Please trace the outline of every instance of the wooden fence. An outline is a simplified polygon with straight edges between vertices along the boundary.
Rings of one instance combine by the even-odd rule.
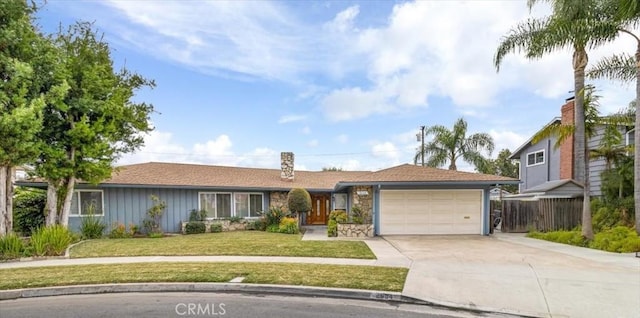
[[[502,232],[507,232],[520,233],[527,232],[532,229],[543,232],[559,230],[570,230],[581,224],[583,198],[577,198],[565,199],[555,198],[553,199],[540,199],[536,201],[503,200],[501,209],[502,221],[500,228]]]

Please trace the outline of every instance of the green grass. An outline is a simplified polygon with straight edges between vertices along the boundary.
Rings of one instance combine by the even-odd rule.
[[[612,252],[625,253],[636,252],[640,252],[640,238],[633,229],[623,226],[618,226],[611,229],[604,230],[598,233],[596,233],[593,240],[588,240],[582,237],[581,231],[577,230],[569,231],[558,231],[542,233],[540,232],[532,232],[527,234],[528,237],[577,246],[586,247]]]
[[[301,235],[295,235],[254,231],[235,231],[231,232],[212,233],[193,235],[185,235],[152,239],[152,238],[118,239],[104,239],[88,241],[72,248],[69,255],[73,258],[131,256],[172,256],[205,255],[265,256],[323,257],[342,258],[375,259],[375,256],[364,242],[360,241],[301,241]]]
[[[6,269],[0,270],[0,290],[40,287],[92,284],[161,282],[227,282],[238,276],[246,277],[243,283],[297,285],[391,291],[402,291],[408,270],[404,268],[362,266],[305,264],[285,263],[228,263],[190,262],[188,263],[147,263],[83,265]]]

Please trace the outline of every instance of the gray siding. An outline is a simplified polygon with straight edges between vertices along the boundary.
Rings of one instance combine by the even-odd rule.
[[[520,192],[544,183],[548,181],[559,179],[559,174],[560,154],[559,149],[554,149],[555,138],[546,138],[535,144],[530,145],[522,150],[520,157],[520,178],[522,182],[520,185]],[[531,166],[527,166],[527,155],[532,152],[541,151],[539,150],[544,150],[545,154],[545,159],[543,164]]]
[[[108,232],[111,228],[112,224],[118,222],[126,225],[133,224],[142,227],[142,221],[145,219],[147,210],[154,204],[149,197],[154,194],[167,203],[167,207],[161,220],[163,231],[174,233],[180,232],[180,221],[187,221],[191,210],[199,208],[199,203],[198,192],[210,192],[213,190],[191,189],[149,188],[103,188],[104,208],[104,215],[103,219],[107,227]],[[69,221],[70,228],[78,232],[80,226],[82,217],[72,216]],[[269,192],[263,192],[249,191],[253,193],[263,193],[263,207],[266,209],[269,205]],[[244,192],[242,191],[216,190],[212,192]]]
[[[605,159],[601,158],[592,158],[589,163],[589,171],[590,193],[591,196],[602,196],[601,185],[602,187],[601,173],[606,170],[606,163]],[[593,137],[589,139],[587,145],[589,150],[595,149],[599,148],[603,138],[605,130],[605,126],[601,125],[597,125],[595,133]],[[620,127],[619,130],[622,135],[627,131],[625,127]],[[626,142],[623,137],[622,144],[624,145]]]

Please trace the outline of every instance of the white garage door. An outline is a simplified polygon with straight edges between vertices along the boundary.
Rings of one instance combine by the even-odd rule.
[[[381,190],[380,195],[380,235],[407,234],[481,234],[482,206],[482,190]]]

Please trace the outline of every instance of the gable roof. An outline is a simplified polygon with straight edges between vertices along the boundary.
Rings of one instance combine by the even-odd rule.
[[[528,140],[515,150],[515,151],[507,158],[512,160],[515,159],[519,159],[520,155],[524,149],[525,149],[531,145],[534,137],[535,136],[540,132],[550,126],[561,122],[561,118],[559,117],[555,117],[555,118],[545,125],[531,136]]]
[[[149,163],[135,164],[118,167],[112,178],[101,183],[107,185],[171,186],[192,187],[205,187],[228,188],[287,190],[297,187],[313,190],[331,190],[340,179],[370,173],[365,171],[295,171],[295,177],[293,181],[282,180],[280,176],[281,169],[270,169],[235,167],[192,164],[151,162]]]
[[[341,181],[336,188],[338,188],[352,184],[389,184],[400,183],[404,184],[429,183],[453,183],[504,184],[517,184],[520,180],[507,177],[468,172],[441,169],[408,164],[393,167],[366,174],[358,175],[351,179]]]
[[[518,184],[519,180],[506,177],[458,171],[454,171],[406,164],[374,172],[368,171],[295,171],[295,176],[293,181],[282,180],[280,176],[281,169],[268,169],[173,163],[151,162],[128,165],[117,167],[111,178],[102,182],[100,186],[111,187],[171,187],[194,188],[210,188],[229,189],[286,191],[297,187],[306,189],[310,191],[332,191],[351,184],[382,184],[386,183],[417,184],[443,183],[478,184]]]

